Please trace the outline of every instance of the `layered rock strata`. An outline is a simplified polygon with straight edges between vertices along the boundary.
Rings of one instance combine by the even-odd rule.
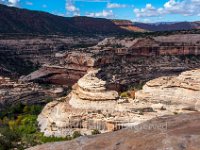
[[[61,56],[63,56],[68,49],[72,49],[72,47],[85,47],[97,44],[100,40],[102,37],[101,38],[97,36],[92,38],[90,37],[86,37],[80,36],[82,37],[71,36],[65,37],[67,36],[44,36],[40,35],[34,36],[36,35],[11,34],[13,35],[0,35],[0,74],[1,76],[5,75],[9,75],[11,77],[16,76],[16,73],[18,76],[25,75],[26,75],[36,70],[40,66],[44,64],[49,64],[53,65],[58,63]]]
[[[92,70],[94,71],[89,71],[84,77],[80,79],[76,85],[74,85],[73,90],[71,94],[71,99],[69,103],[73,106],[72,107],[78,108],[80,107],[86,109],[90,109],[90,107],[96,107],[96,109],[102,109],[107,107],[109,106],[105,106],[109,104],[115,105],[115,104],[119,97],[118,93],[115,91],[114,91],[107,89],[106,81],[102,80],[102,79],[97,77],[99,72],[99,70]],[[97,103],[97,105],[94,104]]]
[[[65,92],[63,88],[60,87],[60,88],[57,87],[48,89],[41,86],[37,84],[33,83],[24,83],[12,80],[10,78],[4,77],[0,77],[0,110],[20,103],[25,104],[37,104],[46,103],[51,99],[63,96],[64,92]]]
[[[200,61],[199,57],[200,52],[199,51],[200,47],[199,43],[199,35],[188,34],[184,35],[174,35],[163,37],[162,36],[149,38],[122,38],[124,39],[116,38],[108,38],[101,42],[95,46],[86,48],[72,49],[67,52],[60,55],[59,59],[59,63],[52,65],[46,65],[37,71],[22,79],[25,81],[40,81],[53,83],[60,84],[65,84],[72,85],[76,83],[80,78],[86,74],[87,70],[92,69],[101,68],[106,75],[106,80],[108,84],[118,91],[125,87],[126,88],[129,86],[133,86],[139,82],[147,81],[161,76],[174,75],[183,71],[194,69],[199,67]],[[33,75],[37,74],[37,76]]]
[[[183,109],[190,110],[188,109],[199,111],[200,109],[200,104],[199,100],[200,94],[200,78],[199,80],[200,74],[200,70],[194,70],[192,71],[187,71],[182,73],[178,76],[172,77],[161,77],[157,79],[152,80],[148,82],[147,82],[143,88],[143,90],[136,92],[136,99],[142,100],[146,101],[145,100],[155,104],[161,103],[165,104],[165,107],[169,107],[171,109]],[[177,107],[173,108],[171,108],[175,106]]]

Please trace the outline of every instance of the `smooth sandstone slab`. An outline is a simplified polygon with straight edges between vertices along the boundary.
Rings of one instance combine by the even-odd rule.
[[[165,103],[169,105],[177,105],[177,109],[179,107],[185,108],[188,107],[192,108],[196,110],[200,110],[200,108],[198,104],[200,100],[200,69],[196,70],[183,72],[183,73],[176,77],[161,77],[150,81],[146,83],[141,91],[136,92],[136,99],[141,100],[147,99],[147,100],[152,102],[154,103],[158,103],[160,102]]]

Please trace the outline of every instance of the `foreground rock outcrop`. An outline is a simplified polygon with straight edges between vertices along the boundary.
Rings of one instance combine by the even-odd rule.
[[[62,142],[50,143],[34,147],[28,150],[41,150],[39,149],[48,150],[61,150],[65,149],[82,150],[114,150],[114,149],[119,150],[162,150],[166,149],[181,150],[183,149],[188,150],[199,150],[200,144],[200,113],[193,113],[191,114],[186,114],[170,116],[165,116],[154,119],[139,125],[140,126],[132,126],[132,129],[126,129],[115,132],[103,134],[96,136],[87,136],[81,137],[75,140],[67,142]]]
[[[118,130],[127,127],[140,124],[146,121],[159,116],[193,112],[200,110],[199,103],[200,83],[198,78],[200,73],[200,70],[195,70],[182,73],[178,76],[170,77],[164,77],[153,80],[146,83],[142,90],[135,93],[135,99],[120,97],[117,92],[108,88],[109,83],[105,82],[105,77],[100,70],[90,70],[86,75],[79,80],[77,84],[73,86],[73,90],[67,97],[60,100],[48,103],[38,118],[38,122],[41,130],[47,136],[65,136],[70,135],[75,131],[79,131],[83,134],[91,134],[91,130],[97,129],[102,132],[106,132]]]
[[[100,70],[90,70],[86,75],[79,80],[77,84],[73,86],[72,92],[65,98],[60,101],[55,101],[47,104],[38,118],[38,122],[41,130],[47,136],[64,136],[71,135],[75,131],[79,131],[83,134],[90,134],[93,129],[97,129],[103,132],[112,131],[117,128],[116,123],[121,121],[128,122],[130,118],[136,119],[134,117],[130,117],[131,113],[127,112],[131,107],[130,102],[126,99],[119,99],[119,94],[115,91],[107,89],[107,83],[99,77]],[[125,112],[125,114],[122,113]]]

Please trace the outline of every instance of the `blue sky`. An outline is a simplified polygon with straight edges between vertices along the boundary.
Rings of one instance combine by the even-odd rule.
[[[163,22],[186,21],[195,21],[200,20],[200,0],[0,0],[0,2],[9,6],[14,6],[22,8],[28,8],[26,9],[45,11],[54,14],[64,16],[79,16],[79,15],[83,16],[98,17],[116,19],[126,19],[134,21],[147,22]]]

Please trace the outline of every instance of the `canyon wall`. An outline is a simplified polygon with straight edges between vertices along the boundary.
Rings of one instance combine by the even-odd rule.
[[[61,84],[67,84],[72,85],[78,81],[78,79],[86,73],[88,69],[95,68],[101,68],[102,72],[101,74],[109,84],[110,89],[116,89],[125,88],[129,86],[133,86],[137,83],[138,84],[160,76],[167,75],[172,75],[187,70],[198,68],[200,63],[199,55],[200,53],[200,45],[199,43],[200,35],[185,34],[187,35],[173,35],[164,37],[160,36],[161,37],[141,38],[137,39],[131,38],[108,38],[98,43],[98,45],[86,48],[71,49],[63,55],[59,54],[59,62],[55,65],[46,65],[42,67],[42,68],[26,77],[22,78],[23,81],[37,81],[54,83]]]
[[[59,62],[59,56],[56,55],[57,52],[64,53],[73,47],[86,47],[97,44],[98,42],[101,38],[99,37],[79,37],[73,36],[69,37],[61,36],[44,36],[36,35],[38,36],[30,35],[19,35],[15,34],[9,35],[0,35],[0,75],[10,76],[13,75],[25,75],[35,70],[40,66],[44,64],[51,64],[51,65],[55,64]]]

